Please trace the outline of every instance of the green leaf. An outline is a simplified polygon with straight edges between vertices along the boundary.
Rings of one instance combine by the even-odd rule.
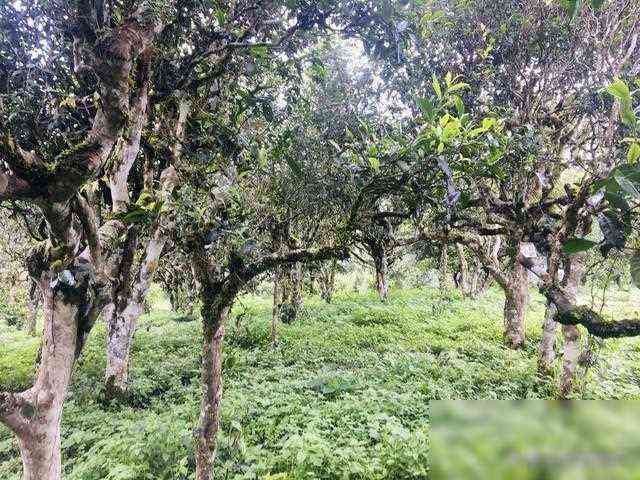
[[[572,21],[575,19],[580,9],[581,5],[581,0],[562,0],[562,4],[563,3],[565,8],[568,12]]]
[[[484,118],[482,122],[482,127],[484,130],[488,130],[493,127],[496,123],[496,120],[493,118]]]
[[[621,109],[620,113],[623,123],[629,126],[633,126],[636,122],[636,118],[633,109],[631,96],[629,88],[625,82],[619,78],[616,78],[613,82],[606,87],[607,92],[616,98],[620,101]]]
[[[636,187],[633,182],[632,182],[627,178],[621,174],[614,174],[614,177],[619,186],[629,195],[635,199],[635,200],[640,201],[640,192]]]
[[[438,98],[442,98],[442,90],[439,82],[435,74],[432,74],[432,83],[434,90],[434,91],[438,97]]]
[[[417,103],[420,109],[426,116],[430,118],[434,110],[434,106],[430,100],[425,98],[417,98]]]
[[[447,89],[448,93],[452,93],[457,91],[468,87],[468,84],[464,83],[460,82],[462,83],[457,83],[452,85]]]
[[[218,8],[215,12],[216,19],[218,23],[219,27],[223,27],[226,23],[227,17],[227,13],[223,10]]]
[[[630,165],[635,164],[640,157],[640,144],[636,143],[633,143],[629,148],[629,150],[627,156],[627,160]]]
[[[567,240],[563,245],[563,249],[564,253],[569,254],[573,254],[589,250],[593,247],[599,243],[593,241],[582,238],[578,238],[574,237]]]
[[[593,9],[595,10],[599,10],[601,9],[603,5],[605,0],[591,0],[590,2]]]
[[[293,172],[296,176],[301,177],[303,176],[303,173],[301,165],[299,164],[297,160],[289,156],[286,156],[286,160],[288,165]]]
[[[378,158],[376,157],[369,157],[368,160],[370,165],[375,171],[379,171],[380,167],[380,162]]]
[[[267,59],[269,56],[269,50],[266,46],[262,45],[257,45],[259,46],[254,46],[250,47],[249,52],[250,50],[251,55],[257,58]]]
[[[445,127],[443,131],[443,139],[448,140],[458,137],[460,134],[460,126],[458,120],[451,120]]]
[[[613,82],[606,87],[607,92],[619,99],[624,100],[630,99],[630,91],[628,87],[624,81],[617,77]]]
[[[479,128],[475,128],[470,131],[469,132],[467,136],[470,138],[474,138],[483,133],[486,132],[486,129],[481,127],[477,127]]]
[[[456,96],[454,101],[458,117],[462,117],[463,116],[465,112],[465,108],[464,104],[462,100],[459,96]]]

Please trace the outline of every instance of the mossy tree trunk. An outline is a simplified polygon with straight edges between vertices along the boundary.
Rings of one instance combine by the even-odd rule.
[[[202,315],[203,321],[203,350],[201,380],[202,392],[199,421],[196,434],[196,480],[212,480],[214,476],[213,462],[215,458],[217,434],[220,427],[220,408],[223,390],[222,367],[222,350],[225,331],[225,323],[231,306],[222,301],[220,297],[203,299]]]
[[[112,279],[116,277],[119,240],[127,228],[120,220],[112,219],[99,226],[94,210],[81,191],[83,186],[110,170],[115,146],[131,126],[132,110],[131,99],[136,97],[136,69],[147,65],[152,43],[163,27],[160,16],[150,17],[146,8],[130,9],[114,27],[98,34],[87,18],[98,18],[97,3],[79,2],[77,10],[69,10],[69,32],[73,37],[74,71],[80,76],[90,71],[93,79],[97,80],[95,94],[99,97],[91,125],[83,139],[73,147],[57,154],[55,165],[48,161],[53,152],[24,151],[9,134],[0,138],[4,160],[11,168],[0,171],[0,200],[18,200],[31,203],[40,209],[47,224],[47,241],[35,246],[29,258],[29,271],[31,278],[38,282],[43,298],[44,321],[41,358],[33,387],[21,393],[0,392],[0,421],[7,425],[17,436],[23,463],[23,479],[28,480],[59,480],[61,476],[60,421],[74,363],[81,351],[97,317],[108,302]],[[46,177],[46,189],[41,183]]]
[[[123,395],[127,389],[131,347],[138,320],[145,311],[146,300],[160,257],[174,224],[170,209],[164,209],[154,221],[151,236],[147,240],[142,260],[136,261],[137,247],[144,242],[137,228],[133,226],[128,231],[118,263],[118,276],[114,280],[111,303],[107,320],[107,337],[105,381],[108,395],[113,397]],[[148,69],[140,74],[144,82],[134,107],[135,121],[128,138],[122,140],[119,145],[119,163],[110,178],[110,184],[113,202],[113,213],[124,213],[130,201],[128,186],[128,176],[140,149],[141,132],[147,118],[147,93],[149,73]],[[183,99],[178,106],[171,132],[177,140],[167,155],[172,163],[176,163],[181,151],[180,142],[184,136],[184,125],[190,110],[191,103]],[[161,172],[160,179],[161,189],[156,193],[157,201],[162,201],[165,205],[171,203],[171,194],[178,183],[176,170],[171,164]],[[147,165],[149,171],[145,172],[145,193],[151,196],[153,172],[151,167]]]
[[[137,274],[131,289],[126,290],[116,301],[110,311],[111,315],[107,320],[107,362],[105,374],[105,378],[108,394],[114,396],[123,394],[127,389],[130,355],[135,331],[138,320],[145,310],[145,302],[161,254],[167,239],[164,229],[158,228],[148,243],[144,257],[138,267]]]

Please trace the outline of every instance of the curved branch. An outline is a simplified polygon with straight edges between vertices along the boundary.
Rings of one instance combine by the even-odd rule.
[[[25,420],[20,411],[26,402],[18,395],[8,392],[0,392],[0,423],[4,424],[13,431],[17,432],[26,426]]]
[[[640,319],[625,319],[610,321],[588,307],[575,305],[570,299],[569,295],[552,281],[552,277],[532,259],[521,254],[517,259],[521,264],[540,278],[542,284],[540,289],[542,294],[558,308],[554,320],[563,325],[583,325],[590,334],[602,338],[615,338],[636,336],[640,335]]]

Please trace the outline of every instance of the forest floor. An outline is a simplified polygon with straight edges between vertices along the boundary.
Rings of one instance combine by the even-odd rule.
[[[392,290],[388,304],[381,304],[373,294],[339,293],[329,306],[316,297],[305,298],[305,311],[294,324],[280,326],[278,343],[274,348],[269,341],[271,302],[269,296],[245,296],[237,303],[228,329],[224,360],[225,388],[216,478],[280,480],[325,479],[427,479],[429,460],[429,401],[443,399],[517,399],[554,397],[555,381],[536,376],[536,352],[544,309],[542,297],[533,293],[527,319],[527,349],[512,352],[502,346],[501,314],[503,297],[496,289],[478,300],[462,299],[456,292],[444,293],[434,288]],[[199,322],[187,322],[169,311],[157,310],[141,319],[133,350],[130,397],[121,402],[105,401],[103,388],[105,328],[97,325],[76,367],[72,387],[63,416],[63,457],[67,480],[187,480],[193,470],[192,433],[199,412],[201,335]],[[640,339],[608,340],[600,350],[599,361],[578,385],[576,398],[640,399]],[[38,340],[0,324],[0,384],[3,388],[24,389],[32,378]],[[0,425],[0,479],[19,480],[20,463],[13,438]],[[628,315],[640,309],[638,290],[609,292],[607,310]]]

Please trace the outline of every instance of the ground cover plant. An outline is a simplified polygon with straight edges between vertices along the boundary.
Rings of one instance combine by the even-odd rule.
[[[232,312],[242,322],[229,331],[223,366],[228,375],[216,469],[223,478],[300,478],[407,479],[431,478],[427,470],[432,461],[430,401],[441,399],[491,399],[554,398],[554,382],[537,377],[535,346],[545,310],[542,296],[536,294],[530,306],[527,328],[531,345],[519,352],[503,346],[500,320],[501,292],[494,288],[478,302],[463,298],[457,291],[442,294],[436,287],[391,290],[388,304],[380,304],[374,290],[363,293],[337,293],[331,305],[316,296],[305,299],[305,309],[298,322],[281,328],[277,346],[270,343],[271,302],[268,296],[245,295]],[[201,334],[193,321],[183,322],[162,303],[140,322],[133,351],[132,382],[127,399],[108,401],[102,379],[105,362],[102,350],[106,333],[103,325],[98,325],[74,373],[74,385],[62,424],[62,448],[67,479],[188,479],[194,463],[190,427],[197,415]],[[623,339],[604,344],[599,361],[578,386],[574,397],[583,399],[640,398],[640,346],[636,340]],[[14,440],[5,428],[0,435],[1,478],[20,479],[20,464]],[[37,342],[31,340],[4,356],[8,365],[19,365],[23,356],[28,367],[37,353]],[[2,368],[2,379],[19,389],[28,384],[35,370]],[[629,309],[637,291],[616,291],[611,306],[617,310]],[[23,338],[23,333],[5,325],[2,329],[3,339]]]

